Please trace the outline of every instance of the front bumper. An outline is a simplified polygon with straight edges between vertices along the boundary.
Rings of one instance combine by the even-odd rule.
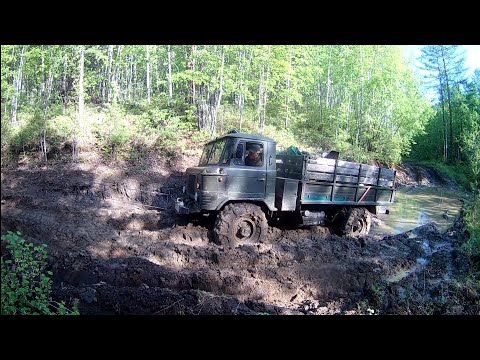
[[[188,214],[201,212],[197,205],[196,203],[189,204],[185,202],[182,198],[177,198],[175,202],[175,212],[178,214]]]

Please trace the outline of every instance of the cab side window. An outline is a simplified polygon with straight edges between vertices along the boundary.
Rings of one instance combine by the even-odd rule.
[[[247,142],[246,144],[246,148],[245,165],[248,166],[262,166],[263,164],[263,145],[262,143],[252,142]]]

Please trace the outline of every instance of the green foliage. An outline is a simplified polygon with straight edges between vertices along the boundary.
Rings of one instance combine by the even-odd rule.
[[[420,91],[420,82],[403,60],[400,47],[380,45],[329,45],[325,46],[281,45],[153,45],[145,46],[127,45],[59,46],[37,45],[2,46],[2,134],[5,129],[6,140],[2,139],[2,151],[9,148],[17,152],[35,148],[44,133],[51,146],[82,137],[91,145],[98,145],[107,156],[127,155],[132,144],[170,153],[177,147],[182,134],[198,131],[209,131],[213,136],[225,133],[233,128],[249,133],[262,133],[275,139],[283,146],[294,145],[304,149],[341,151],[343,158],[360,161],[377,160],[393,164],[410,154],[412,142],[431,143],[430,152],[439,150],[436,141],[425,142],[420,138],[428,119],[432,118],[431,107]],[[80,86],[79,62],[81,49],[85,52],[83,85],[86,107],[101,106],[99,114],[86,113],[81,120],[72,110],[78,105]],[[456,129],[458,146],[467,154],[475,151],[472,137],[463,136]],[[464,126],[464,134],[472,134],[472,120],[464,114],[455,126]],[[9,124],[13,110],[14,98],[18,100],[18,124]],[[451,98],[459,103],[464,100]],[[148,89],[151,97],[147,100]]]
[[[480,190],[480,124],[480,112],[476,114],[476,119],[471,122],[468,127],[468,130],[462,134],[462,148],[463,152],[467,158],[470,166],[472,186],[476,191]]]
[[[36,149],[40,140],[40,138],[43,120],[43,114],[38,108],[29,114],[24,113],[18,114],[18,122],[15,126],[11,126],[11,151],[16,154],[22,151],[32,151]]]
[[[452,128],[454,135],[454,152],[450,143],[448,142],[450,156],[446,161],[452,166],[455,171],[450,171],[451,175],[465,187],[478,191],[480,184],[480,143],[478,140],[480,137],[480,94],[471,82],[465,86],[463,90],[459,87],[452,91],[452,111],[454,115],[453,120]],[[443,113],[443,108],[440,103],[436,108],[436,112],[431,118],[426,126],[424,133],[416,137],[414,141],[415,143],[412,154],[412,158],[419,160],[430,160],[438,163],[445,160],[445,154],[444,150],[445,138],[449,141],[450,136],[446,137],[445,134],[449,135],[450,127],[444,127],[449,115]],[[448,172],[449,167],[443,167]]]
[[[298,142],[295,138],[292,132],[285,129],[279,129],[273,126],[267,125],[265,131],[265,135],[274,139],[277,143],[277,149],[279,150],[286,149],[291,146],[298,146]],[[302,150],[307,151],[313,151],[310,147],[305,146]]]
[[[75,303],[72,310],[67,309],[64,302],[58,303],[52,301],[50,297],[52,282],[51,278],[52,272],[46,271],[47,261],[47,254],[46,245],[37,246],[24,240],[19,232],[15,233],[10,232],[1,236],[1,240],[6,242],[7,254],[2,254],[1,261],[1,311],[2,315],[52,315],[56,314],[61,315],[79,315],[78,302]]]
[[[204,143],[209,141],[213,139],[214,137],[211,133],[204,131],[197,131],[195,132],[194,132],[191,138],[192,142],[196,144],[197,145],[203,145]]]
[[[466,209],[465,219],[468,231],[470,235],[469,241],[463,246],[463,250],[470,256],[480,256],[480,197],[477,196],[474,200],[472,204]]]
[[[48,123],[47,132],[48,142],[52,145],[58,146],[67,141],[72,141],[75,135],[78,139],[79,134],[82,130],[78,124],[75,114],[71,114],[67,115],[59,115],[52,118]]]
[[[132,136],[132,128],[121,107],[117,105],[112,105],[108,107],[104,116],[100,117],[98,122],[93,123],[93,131],[101,148],[106,156],[116,157],[118,152],[124,148]]]

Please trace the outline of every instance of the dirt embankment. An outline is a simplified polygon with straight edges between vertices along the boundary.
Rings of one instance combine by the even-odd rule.
[[[153,171],[130,174],[104,167],[81,164],[29,169],[2,169],[1,231],[21,231],[29,241],[47,243],[50,256],[49,264],[54,274],[54,299],[62,300],[80,299],[81,314],[297,314],[446,313],[478,314],[480,297],[473,283],[456,281],[468,273],[470,265],[457,248],[467,239],[461,220],[443,235],[432,225],[427,225],[410,232],[394,236],[372,236],[358,239],[334,236],[324,227],[288,230],[271,227],[267,241],[261,244],[230,249],[213,244],[209,220],[180,227],[174,216],[173,201],[183,186],[184,160],[177,163],[161,164]]]
[[[396,182],[397,186],[424,186],[429,187],[436,186],[451,187],[456,188],[456,183],[448,179],[437,170],[431,167],[419,165],[411,163],[405,163],[396,167]]]

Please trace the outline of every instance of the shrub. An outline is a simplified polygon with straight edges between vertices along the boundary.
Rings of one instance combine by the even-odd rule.
[[[465,219],[468,231],[470,235],[469,241],[465,244],[463,248],[466,253],[471,256],[480,256],[480,196],[477,196],[473,203],[468,207],[466,212]]]
[[[0,237],[6,244],[7,253],[2,253],[1,262],[1,315],[66,315],[70,314],[75,315],[79,315],[78,306],[78,299],[74,303],[73,310],[67,309],[64,302],[59,303],[52,301],[50,296],[52,283],[51,277],[53,272],[46,271],[47,259],[47,254],[46,245],[35,246],[31,243],[27,243],[18,233],[7,232],[9,233]]]

